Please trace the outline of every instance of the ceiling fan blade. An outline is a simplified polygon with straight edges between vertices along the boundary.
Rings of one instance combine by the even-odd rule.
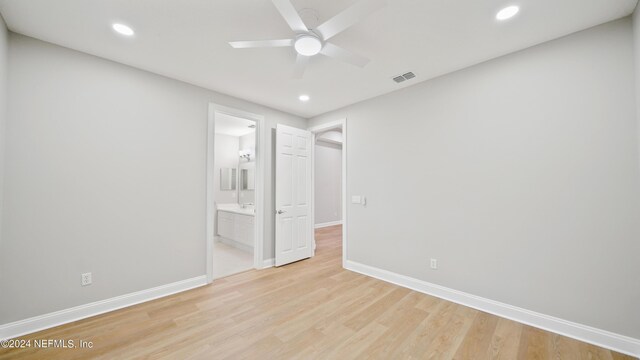
[[[297,33],[302,32],[308,32],[308,29],[302,20],[298,13],[298,12],[289,0],[272,0],[273,3],[292,30]]]
[[[351,52],[335,45],[331,43],[325,43],[320,53],[326,56],[334,58],[351,64],[360,67],[364,67],[369,63],[370,59],[364,57]]]
[[[234,48],[252,48],[275,47],[287,47],[293,45],[293,39],[282,39],[278,40],[270,40],[248,41],[240,41],[228,42]]]
[[[387,2],[384,0],[362,0],[338,14],[317,27],[315,30],[320,33],[322,37],[325,41],[355,24],[377,10],[385,6]]]
[[[301,79],[303,76],[309,61],[309,57],[298,54],[296,60],[292,77],[295,79]]]

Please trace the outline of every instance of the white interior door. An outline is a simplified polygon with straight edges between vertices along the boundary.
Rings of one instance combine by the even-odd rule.
[[[311,163],[311,132],[278,124],[276,130],[276,199],[275,203],[276,217],[275,265],[280,266],[303,259],[311,257],[313,253],[312,244],[313,229],[311,215],[312,178]]]

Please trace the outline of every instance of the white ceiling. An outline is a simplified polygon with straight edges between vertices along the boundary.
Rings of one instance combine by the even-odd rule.
[[[290,78],[295,56],[293,48],[231,49],[227,41],[291,38],[292,32],[269,0],[0,0],[0,11],[12,31],[123,63],[305,117],[310,117],[512,52],[577,31],[629,15],[638,0],[387,0],[387,6],[331,40],[336,44],[370,58],[371,62],[363,69],[319,55],[313,58],[302,81]],[[321,23],[357,1],[353,0],[291,0],[297,9],[312,8],[318,11]],[[501,7],[518,4],[522,10],[514,19],[498,23],[494,16]],[[116,21],[128,24],[137,32],[131,39],[116,35],[110,25]],[[412,70],[418,78],[396,85],[390,77]],[[311,100],[304,104],[297,99],[301,93],[310,94]]]
[[[220,113],[217,113],[215,117],[215,134],[221,134],[235,136],[243,136],[255,132],[255,128],[249,128],[250,125],[255,125],[255,122],[250,120],[236,117]]]

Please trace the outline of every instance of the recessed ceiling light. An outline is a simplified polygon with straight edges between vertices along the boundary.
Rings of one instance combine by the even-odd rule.
[[[295,41],[294,46],[295,50],[301,55],[306,56],[312,56],[317,54],[321,51],[322,47],[322,42],[317,37],[309,35],[303,35],[298,37]]]
[[[131,36],[134,35],[134,32],[132,28],[126,25],[118,23],[114,23],[112,26],[113,29],[120,34],[127,36]]]
[[[496,15],[496,19],[501,21],[506,20],[516,15],[519,11],[519,7],[514,5],[515,6],[510,6],[506,7],[499,11]]]
[[[308,95],[304,95],[304,94],[299,96],[299,100],[303,102],[306,102],[310,100],[310,97]]]

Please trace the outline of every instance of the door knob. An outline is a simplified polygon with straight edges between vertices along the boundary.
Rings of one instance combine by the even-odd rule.
[[[277,210],[276,213],[278,214],[282,214],[286,212],[282,210],[281,210]]]

